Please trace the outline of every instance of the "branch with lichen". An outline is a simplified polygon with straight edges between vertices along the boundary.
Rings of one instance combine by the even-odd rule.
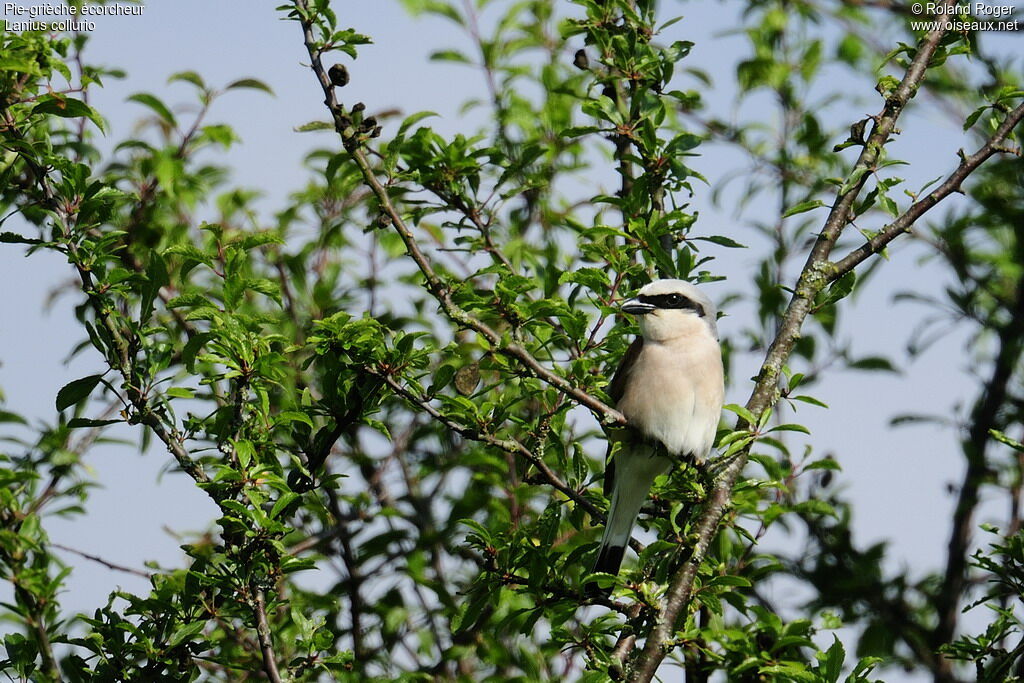
[[[880,159],[883,148],[894,132],[897,120],[922,83],[931,60],[943,36],[943,31],[933,31],[923,39],[901,82],[888,96],[884,106],[846,182],[839,193],[801,271],[792,297],[757,377],[755,387],[745,407],[757,419],[780,399],[778,384],[782,370],[799,338],[802,325],[813,309],[816,298],[828,285],[855,268],[869,257],[880,252],[895,238],[908,231],[917,219],[959,188],[963,181],[987,159],[999,152],[1014,152],[1004,141],[1024,117],[1024,104],[1012,111],[997,130],[975,154],[962,158],[960,165],[936,190],[912,205],[899,217],[864,245],[834,263],[829,258],[841,234],[850,223],[854,204],[871,172]],[[673,575],[652,629],[628,676],[628,680],[645,683],[653,679],[660,664],[670,651],[676,624],[690,607],[697,573],[732,501],[732,490],[741,475],[749,454],[749,444],[737,452],[719,474],[704,509],[696,523],[692,553]],[[741,420],[738,429],[750,429],[754,427]]]

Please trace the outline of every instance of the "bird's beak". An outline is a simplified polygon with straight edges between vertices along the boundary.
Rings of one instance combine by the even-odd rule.
[[[629,299],[622,304],[621,310],[626,313],[636,315],[644,315],[650,313],[657,308],[653,305],[648,303],[644,303],[636,299]]]

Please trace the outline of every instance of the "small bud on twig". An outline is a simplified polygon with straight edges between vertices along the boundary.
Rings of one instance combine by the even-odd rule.
[[[573,61],[574,66],[581,70],[589,70],[589,60],[585,50],[581,48],[575,54]]]
[[[336,64],[331,66],[328,72],[329,81],[336,87],[343,87],[349,83],[350,79],[347,69],[343,64]]]

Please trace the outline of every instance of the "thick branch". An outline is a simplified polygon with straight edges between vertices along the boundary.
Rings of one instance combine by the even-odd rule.
[[[263,658],[264,670],[270,680],[274,683],[283,683],[277,667],[276,658],[266,612],[265,595],[263,589],[256,589],[254,597],[254,611],[257,623],[257,633]]]
[[[38,597],[30,591],[15,584],[15,593],[18,601],[28,608],[28,613],[24,614],[25,623],[35,637],[41,663],[40,669],[48,681],[61,681],[60,669],[53,648],[45,618],[46,608],[43,599]]]
[[[800,335],[800,331],[817,295],[828,282],[828,258],[836,242],[851,219],[853,205],[865,182],[870,170],[874,168],[905,106],[914,95],[924,78],[927,67],[944,33],[940,30],[929,32],[920,46],[900,84],[889,96],[872,132],[860,154],[848,182],[840,192],[810,253],[799,278],[792,298],[758,375],[756,385],[745,407],[758,417],[779,399],[777,382],[782,369]],[[738,453],[718,477],[696,526],[696,543],[689,558],[672,578],[664,603],[629,680],[646,683],[653,679],[659,666],[670,650],[676,623],[690,603],[697,573],[732,498],[732,489],[741,474],[749,453],[749,447]]]
[[[1009,321],[998,329],[999,349],[983,394],[974,406],[971,417],[971,424],[963,446],[967,467],[959,494],[948,546],[947,563],[942,585],[935,601],[939,620],[933,633],[932,645],[936,648],[953,640],[960,611],[960,601],[967,583],[966,566],[972,535],[974,513],[980,499],[980,489],[988,473],[987,448],[991,441],[989,430],[998,427],[997,418],[1000,411],[1005,405],[1014,375],[1024,349],[1024,276],[1016,284],[1016,297]],[[947,672],[936,672],[935,680],[939,682],[951,680]]]

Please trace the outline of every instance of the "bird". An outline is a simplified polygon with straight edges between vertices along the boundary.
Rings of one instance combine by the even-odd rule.
[[[694,285],[679,279],[658,279],[647,284],[621,306],[621,311],[637,317],[640,334],[633,340],[613,376],[608,392],[616,407],[626,419],[627,428],[609,440],[609,453],[612,441],[622,441],[619,449],[611,458],[604,474],[604,491],[610,500],[606,523],[593,573],[618,574],[638,514],[656,477],[669,471],[675,459],[688,459],[701,465],[712,450],[724,399],[724,374],[714,302]],[[596,592],[596,584],[589,584],[588,592]]]

